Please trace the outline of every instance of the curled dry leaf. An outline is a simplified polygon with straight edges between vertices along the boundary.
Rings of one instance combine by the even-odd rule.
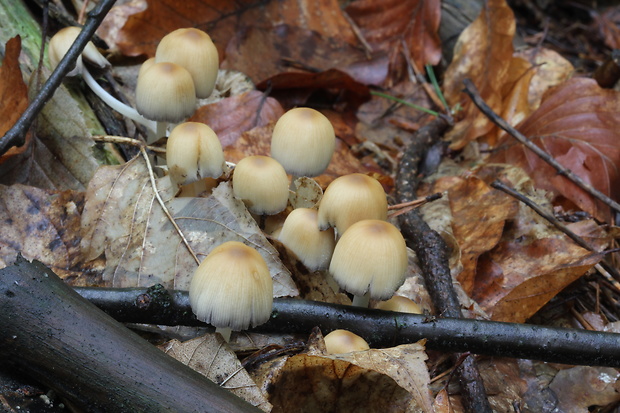
[[[104,254],[107,264],[103,279],[106,286],[118,287],[149,286],[160,282],[164,287],[187,290],[190,278],[197,265],[191,256],[155,198],[143,158],[135,158],[124,165],[100,168],[88,188],[82,221],[82,250],[89,261]],[[199,257],[204,257],[216,246],[227,241],[240,241],[256,248],[266,261],[274,282],[274,296],[297,296],[297,290],[288,272],[279,260],[277,253],[264,236],[241,201],[234,198],[230,185],[224,181],[208,198],[173,198],[168,179],[158,180],[158,190],[192,248]]]
[[[259,126],[264,126],[271,122],[275,122],[285,113],[277,100],[255,90],[238,95],[229,97],[212,104],[201,106],[189,120],[207,124],[216,132],[223,146],[233,145],[243,133]]]
[[[445,73],[444,91],[446,99],[451,106],[460,103],[463,109],[461,113],[457,114],[459,121],[447,136],[451,141],[452,149],[461,149],[469,142],[490,132],[493,125],[462,92],[464,79],[469,77],[476,86],[481,96],[494,111],[500,113],[503,106],[501,91],[505,83],[510,66],[513,62],[512,57],[513,49],[512,42],[515,31],[515,25],[514,14],[504,0],[489,0],[485,5],[479,17],[463,31],[455,47],[455,57]]]
[[[267,412],[271,411],[271,405],[241,364],[238,358],[219,334],[209,334],[183,342],[172,340],[160,347],[164,352],[184,364],[241,398]]]
[[[273,412],[306,412],[325,411],[325,406],[330,406],[330,411],[347,412],[370,411],[393,412],[432,412],[432,402],[428,389],[429,375],[425,364],[426,356],[423,345],[411,344],[388,349],[372,350],[338,356],[320,356],[303,354],[290,357],[280,372],[270,399],[274,407]]]
[[[562,165],[581,177],[584,181],[611,198],[618,200],[620,196],[620,147],[617,143],[617,133],[620,128],[620,113],[617,109],[620,105],[620,92],[600,88],[593,79],[574,78],[551,90],[546,94],[539,108],[518,126],[518,130],[553,157]],[[505,162],[522,167],[530,174],[537,186],[562,196],[600,220],[610,222],[611,217],[609,208],[593,198],[566,178],[558,175],[557,171],[540,158],[521,145],[515,144],[513,137],[505,136],[499,143],[498,151],[491,157],[490,162]]]

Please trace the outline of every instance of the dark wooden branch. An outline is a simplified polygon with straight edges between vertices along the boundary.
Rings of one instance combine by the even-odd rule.
[[[424,277],[426,286],[436,311],[442,317],[461,318],[461,309],[454,288],[449,266],[447,247],[440,235],[426,224],[417,211],[414,210],[407,214],[399,215],[401,230],[408,244],[417,254]],[[448,125],[444,120],[438,118],[419,130],[411,143],[406,149],[400,162],[396,182],[396,196],[399,203],[409,202],[416,198],[415,192],[418,184],[418,174],[420,162],[430,146],[442,136]],[[487,398],[485,389],[474,358],[470,357],[461,357],[461,354],[455,354],[452,358],[457,365],[456,374],[461,387],[461,393],[464,406],[467,412],[484,413],[492,411]]]
[[[115,2],[115,0],[103,0],[98,2],[94,9],[88,13],[88,18],[85,25],[73,44],[43,86],[37,95],[30,103],[28,107],[12,127],[0,140],[0,155],[4,154],[9,149],[14,146],[20,146],[24,144],[26,134],[34,120],[62,82],[64,78],[73,68],[78,57]]]
[[[53,389],[83,411],[94,412],[207,412],[259,412],[260,410],[225,390],[190,368],[170,357],[107,315],[67,286],[52,272],[41,264],[18,259],[18,263],[0,270],[0,359],[3,367],[16,368]]]
[[[563,166],[551,156],[532,142],[493,111],[480,96],[474,84],[468,78],[463,81],[465,85],[465,91],[481,112],[494,123],[555,169],[559,175],[564,176],[576,185],[617,212],[620,212],[620,204],[619,204],[604,194],[591,186],[580,177],[568,169]]]
[[[274,300],[273,314],[269,321],[253,331],[308,334],[316,325],[325,333],[338,329],[348,329],[363,337],[374,347],[386,347],[415,342],[424,338],[428,349],[452,352],[469,352],[490,356],[532,359],[560,363],[620,367],[620,334],[605,333],[584,330],[546,327],[533,325],[450,318],[438,318],[421,315],[400,313],[295,299],[280,298]],[[187,291],[167,290],[159,285],[149,288],[132,288],[122,289],[77,287],[75,291],[121,322],[169,325],[206,326],[192,314]]]

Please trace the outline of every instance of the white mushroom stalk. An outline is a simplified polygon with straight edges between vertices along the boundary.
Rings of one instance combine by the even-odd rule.
[[[156,132],[156,122],[149,120],[144,117],[135,109],[123,103],[111,95],[97,83],[82,61],[82,57],[91,63],[101,68],[107,68],[110,64],[99,52],[92,42],[89,42],[81,55],[76,62],[76,68],[69,75],[73,76],[81,74],[85,82],[90,88],[103,102],[122,115],[138,123],[143,125],[152,132]],[[49,43],[48,57],[52,68],[56,67],[62,58],[67,52],[79,34],[81,29],[77,27],[68,27],[60,30],[57,34],[53,36]]]

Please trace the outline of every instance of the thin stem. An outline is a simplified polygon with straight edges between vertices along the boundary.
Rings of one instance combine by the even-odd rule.
[[[437,117],[443,116],[437,112],[423,107],[404,100],[391,95],[376,91],[370,91],[371,95],[382,97],[402,104],[413,108]]]
[[[227,343],[230,342],[230,339],[232,331],[230,327],[217,327],[215,331],[215,332],[220,334]]]
[[[85,66],[83,66],[82,75],[86,83],[97,96],[110,107],[122,115],[136,122],[145,126],[149,131],[156,131],[157,125],[156,121],[149,120],[143,117],[136,109],[129,106],[116,99],[100,86],[96,80],[92,76]]]
[[[355,306],[364,308],[368,308],[370,297],[369,293],[367,292],[366,294],[360,295],[354,295],[353,302],[352,300],[352,305]]]
[[[429,78],[434,88],[446,111],[446,113],[450,114],[450,109],[448,104],[442,92],[435,75],[434,72],[432,65],[428,64],[425,67]]]

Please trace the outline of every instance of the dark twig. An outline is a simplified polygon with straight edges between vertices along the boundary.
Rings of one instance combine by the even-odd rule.
[[[596,189],[589,185],[577,175],[570,170],[564,167],[552,157],[509,124],[492,110],[484,101],[479,94],[474,84],[468,78],[463,81],[465,85],[465,91],[482,113],[484,113],[490,120],[512,136],[546,162],[557,170],[558,174],[565,177],[570,180],[576,185],[617,212],[620,212],[620,205]]]
[[[461,353],[469,352],[491,356],[533,359],[561,363],[620,367],[620,334],[522,324],[466,319],[428,317],[423,315],[400,313],[296,299],[280,298],[274,300],[272,318],[254,331],[308,334],[317,325],[324,334],[337,329],[348,329],[363,337],[374,347],[385,347],[416,342],[424,337],[428,349]],[[160,286],[148,288],[130,288],[122,289],[79,287],[75,289],[79,294],[119,321],[123,322],[170,325],[206,326],[192,314],[187,291],[167,290]],[[472,359],[468,357],[461,361]]]
[[[26,134],[31,125],[44,106],[51,98],[68,72],[72,70],[78,57],[99,26],[101,22],[115,2],[115,0],[102,0],[88,15],[87,21],[74,43],[45,83],[37,95],[31,102],[19,119],[5,135],[0,140],[0,155],[4,154],[10,148],[14,146],[20,146],[24,144]]]
[[[460,304],[454,289],[448,262],[447,245],[438,233],[429,228],[416,210],[400,216],[401,230],[408,244],[417,254],[425,279],[425,283],[437,312],[442,317],[461,318]],[[416,198],[415,192],[419,179],[417,173],[421,160],[428,149],[443,133],[449,125],[445,120],[438,118],[419,130],[411,144],[406,149],[400,162],[396,183],[396,196],[399,203],[409,202]],[[475,361],[474,357],[467,357],[460,362],[460,354],[455,354],[452,358],[455,363],[459,362],[456,372],[461,388],[461,392],[465,409],[470,412],[492,412],[486,396],[486,392]]]
[[[583,239],[568,228],[551,214],[541,208],[540,206],[524,195],[504,184],[503,182],[497,180],[491,183],[492,187],[502,191],[524,203],[542,217],[566,235],[578,245],[587,250],[593,252],[598,252]],[[617,280],[620,280],[620,274],[616,269],[601,260],[600,265]]]

